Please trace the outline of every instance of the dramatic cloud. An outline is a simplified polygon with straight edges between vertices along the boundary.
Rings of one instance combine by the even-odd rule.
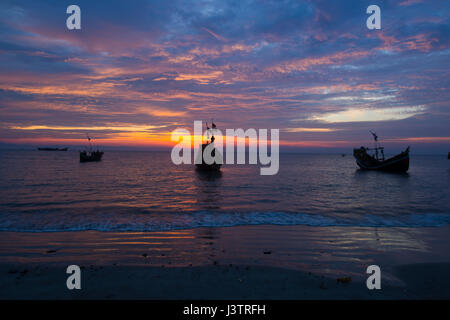
[[[77,1],[82,13],[82,30],[67,30],[66,25],[66,2],[46,0],[42,1],[7,0],[0,3],[0,142],[14,144],[82,144],[87,132],[92,132],[102,145],[139,146],[170,146],[170,132],[178,127],[192,128],[193,120],[215,120],[221,128],[281,128],[282,146],[296,148],[330,147],[347,148],[370,141],[369,130],[375,130],[383,140],[395,147],[410,144],[418,150],[443,152],[450,148],[450,111],[450,5],[449,1],[381,0],[382,30],[367,30],[365,22],[370,1],[309,1],[305,0],[265,1],[235,0],[226,1],[202,0]]]

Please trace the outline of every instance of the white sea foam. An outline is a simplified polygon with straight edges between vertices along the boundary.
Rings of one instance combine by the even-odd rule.
[[[316,226],[349,226],[372,227],[438,227],[450,224],[450,214],[435,213],[421,214],[386,215],[384,216],[367,214],[359,217],[334,217],[330,215],[278,212],[235,212],[231,213],[223,212],[199,211],[201,212],[183,213],[135,214],[127,215],[126,219],[120,214],[87,215],[82,219],[77,218],[73,219],[73,215],[64,215],[51,213],[31,214],[4,214],[0,215],[0,231],[31,232],[49,232],[93,230],[100,231],[164,231],[208,227],[226,227],[246,225],[293,225]]]

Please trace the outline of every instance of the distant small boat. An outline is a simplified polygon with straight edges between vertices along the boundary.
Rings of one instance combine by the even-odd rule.
[[[371,132],[375,140],[375,148],[371,148],[361,147],[353,150],[353,154],[359,167],[364,170],[374,170],[396,172],[407,172],[409,168],[409,153],[410,149],[409,146],[406,150],[395,156],[387,159],[385,159],[384,152],[384,147],[379,146],[377,134]],[[368,153],[373,150],[373,154]]]
[[[42,147],[38,147],[38,150],[41,151],[67,151],[68,149],[67,147],[63,148],[58,148]]]
[[[201,157],[201,163],[196,163],[196,169],[200,171],[220,171],[221,165],[221,163],[217,163],[215,162],[211,164],[207,164],[204,160],[203,156],[203,152],[207,146],[211,145],[212,144],[214,148],[214,145],[213,145],[215,138],[213,132],[214,129],[216,129],[216,125],[212,121],[212,129],[209,128],[207,122],[206,124],[208,136],[207,142],[206,143],[202,143],[201,148],[201,154],[199,151],[198,157]],[[221,159],[221,155],[215,148],[211,151],[211,156],[216,157],[216,152]],[[211,139],[209,142],[209,136],[210,130],[212,133]],[[195,162],[200,162],[199,160]]]
[[[101,161],[104,152],[98,150],[98,149],[94,151],[92,147],[91,141],[92,137],[91,139],[88,135],[87,137],[89,142],[89,150],[80,151],[80,162],[96,162]]]

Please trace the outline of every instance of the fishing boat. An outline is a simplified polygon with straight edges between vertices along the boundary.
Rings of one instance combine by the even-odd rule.
[[[378,141],[378,137],[375,132],[370,131],[375,141],[375,147],[371,148],[361,147],[353,150],[353,154],[356,160],[357,165],[364,170],[376,170],[380,171],[401,172],[407,172],[409,168],[409,155],[410,147],[407,147],[407,149],[399,154],[385,160],[384,147],[380,146]]]
[[[218,150],[214,146],[215,137],[214,136],[214,130],[217,128],[214,122],[212,120],[212,128],[208,128],[208,123],[206,123],[207,133],[207,139],[206,143],[201,143],[201,152],[198,153],[196,161],[196,169],[200,171],[220,171],[221,165],[223,163],[222,156]],[[206,163],[203,157],[203,152],[210,144],[212,147],[211,156],[215,158],[220,160],[211,164]],[[209,141],[210,132],[211,134],[211,138]],[[216,155],[217,152],[217,157]]]
[[[38,147],[38,150],[41,151],[67,151],[68,149],[67,147],[63,148],[58,148],[42,147]]]
[[[89,146],[88,150],[80,151],[80,162],[96,162],[101,161],[104,152],[98,150],[93,150],[92,144],[91,142],[92,138],[88,136],[87,137],[87,138],[89,142]]]

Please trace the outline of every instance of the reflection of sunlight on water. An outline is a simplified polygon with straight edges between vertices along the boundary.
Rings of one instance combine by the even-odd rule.
[[[138,238],[143,239],[191,239],[195,237],[191,236],[141,236]],[[109,240],[123,240],[127,238],[109,238],[111,239],[106,239]]]
[[[108,152],[103,162],[81,166],[77,161],[77,153],[70,151],[59,155],[34,151],[2,152],[2,163],[0,167],[0,182],[3,186],[0,204],[4,212],[23,215],[2,220],[6,215],[0,215],[0,226],[16,227],[17,231],[40,226],[52,230],[73,230],[80,226],[93,226],[93,229],[114,231],[116,226],[130,225],[138,231],[149,220],[156,226],[171,225],[170,219],[179,219],[179,214],[210,211],[214,218],[216,211],[231,213],[250,212],[272,213],[276,212],[310,214],[354,221],[365,215],[402,220],[404,215],[419,213],[450,213],[447,176],[441,173],[447,169],[447,163],[436,157],[413,157],[409,175],[358,171],[353,158],[333,155],[280,154],[280,172],[274,176],[261,176],[257,165],[224,165],[218,174],[197,172],[194,165],[172,165],[169,154],[164,152]],[[161,215],[161,220],[141,218],[146,213],[154,214],[167,213],[171,215]]]
[[[366,277],[365,271],[368,265],[375,264],[382,268],[384,279],[397,281],[391,271],[395,265],[447,259],[449,250],[447,242],[440,244],[448,235],[448,227],[440,228],[388,228],[274,226],[263,225],[257,226],[222,228],[203,228],[164,232],[139,232],[109,233],[91,231],[81,232],[49,233],[9,233],[0,240],[0,257],[4,263],[30,263],[41,262],[65,265],[72,263],[80,265],[142,265],[160,267],[182,267],[212,265],[250,266],[254,265],[286,268],[331,276],[345,275],[361,279]],[[54,253],[47,253],[51,249]]]
[[[336,245],[347,244],[352,248],[356,248],[360,247],[365,249],[370,248],[374,250],[395,251],[409,250],[412,251],[421,251],[426,252],[428,248],[422,240],[415,237],[414,236],[418,231],[420,235],[420,229],[408,229],[408,232],[403,232],[401,228],[366,228],[363,230],[355,230],[351,228],[345,234],[341,235],[344,239],[335,241]],[[342,232],[342,228],[330,227],[330,231],[336,235],[340,232]]]
[[[380,263],[384,266],[391,266],[395,263],[407,263],[413,261],[418,256],[432,254],[432,249],[426,241],[431,229],[391,228],[332,227],[323,227],[301,228],[288,226],[277,229],[269,226],[262,226],[258,227],[246,227],[242,233],[238,228],[221,228],[221,236],[218,241],[218,245],[226,250],[224,262],[229,263],[253,264],[283,267],[334,275],[339,274],[344,274],[362,277],[365,273],[365,269],[368,265]],[[263,251],[272,252],[266,256]]]
[[[210,210],[220,210],[221,190],[221,184],[222,172],[204,172],[196,170],[196,177],[195,184],[197,200],[197,204],[201,209]]]

